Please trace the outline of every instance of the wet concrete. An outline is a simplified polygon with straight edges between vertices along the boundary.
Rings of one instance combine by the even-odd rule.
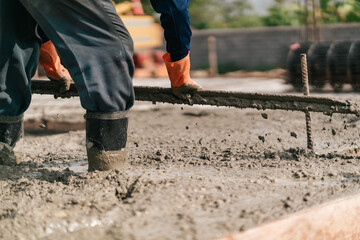
[[[85,131],[62,133],[26,133],[23,145],[17,146],[24,150],[24,162],[18,166],[0,166],[0,239],[201,239],[213,239],[250,228],[262,223],[335,199],[357,193],[360,186],[360,158],[343,154],[343,149],[360,148],[359,117],[335,114],[331,117],[320,114],[312,114],[315,151],[319,154],[312,154],[306,151],[306,137],[304,113],[273,111],[239,110],[222,108],[175,106],[162,104],[154,105],[138,104],[130,114],[128,150],[131,168],[123,172],[113,171],[86,173]]]

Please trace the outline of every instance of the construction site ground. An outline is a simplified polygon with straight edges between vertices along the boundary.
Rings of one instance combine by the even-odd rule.
[[[128,145],[130,168],[125,171],[87,172],[84,123],[83,114],[78,98],[54,100],[52,96],[34,95],[32,106],[26,114],[25,135],[16,148],[24,153],[24,162],[17,166],[0,166],[0,239],[95,239],[186,239],[209,240],[219,238],[251,228],[263,223],[339,198],[360,193],[360,160],[356,155],[360,142],[360,118],[352,115],[339,115],[327,116],[320,113],[311,113],[316,154],[309,153],[306,149],[305,115],[300,112],[243,110],[232,108],[156,104],[138,101],[130,113]],[[218,89],[232,91],[291,93],[292,88],[279,79],[246,78],[240,79],[197,79],[205,89]],[[348,85],[343,94],[336,94],[328,91],[313,94],[360,101],[360,94],[352,92]],[[159,86],[168,87],[168,80],[135,79],[135,85]],[[65,131],[70,128],[77,131]]]

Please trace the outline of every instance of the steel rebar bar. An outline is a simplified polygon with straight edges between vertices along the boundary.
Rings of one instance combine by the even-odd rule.
[[[309,87],[308,70],[307,59],[307,55],[305,54],[301,54],[301,67],[303,86],[303,90],[304,96],[309,96],[310,94]],[[306,123],[307,142],[307,146],[309,150],[313,151],[314,149],[314,145],[312,137],[311,117],[311,115],[309,111],[307,110],[305,111]]]

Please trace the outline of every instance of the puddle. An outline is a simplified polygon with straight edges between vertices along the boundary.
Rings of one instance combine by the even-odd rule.
[[[67,160],[66,162],[62,160],[57,160],[46,163],[41,164],[41,168],[46,169],[50,171],[63,171],[67,169],[72,170],[75,174],[79,174],[86,173],[88,169],[88,164],[87,159],[70,159],[72,160]],[[30,177],[34,177],[35,178],[40,176],[38,174],[42,175],[40,174],[42,173],[37,172],[32,172]]]

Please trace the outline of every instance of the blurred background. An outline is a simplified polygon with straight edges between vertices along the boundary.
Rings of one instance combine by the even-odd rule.
[[[356,55],[360,55],[360,45],[356,40],[360,39],[360,1],[356,0],[191,0],[189,8],[193,32],[191,56],[193,77],[213,77],[221,75],[231,77],[259,77],[282,78],[296,90],[301,90],[299,57],[301,53],[308,53],[311,86],[319,91],[329,82],[334,91],[341,91],[344,85],[350,84],[355,91],[359,90],[360,63]],[[149,0],[141,0],[145,15],[134,15],[130,1],[114,0],[119,14],[130,30],[135,42],[136,52],[134,59],[137,67],[136,77],[166,77],[166,71],[162,64],[161,57],[165,48],[162,36],[162,30],[159,25],[159,15],[154,12]]]

